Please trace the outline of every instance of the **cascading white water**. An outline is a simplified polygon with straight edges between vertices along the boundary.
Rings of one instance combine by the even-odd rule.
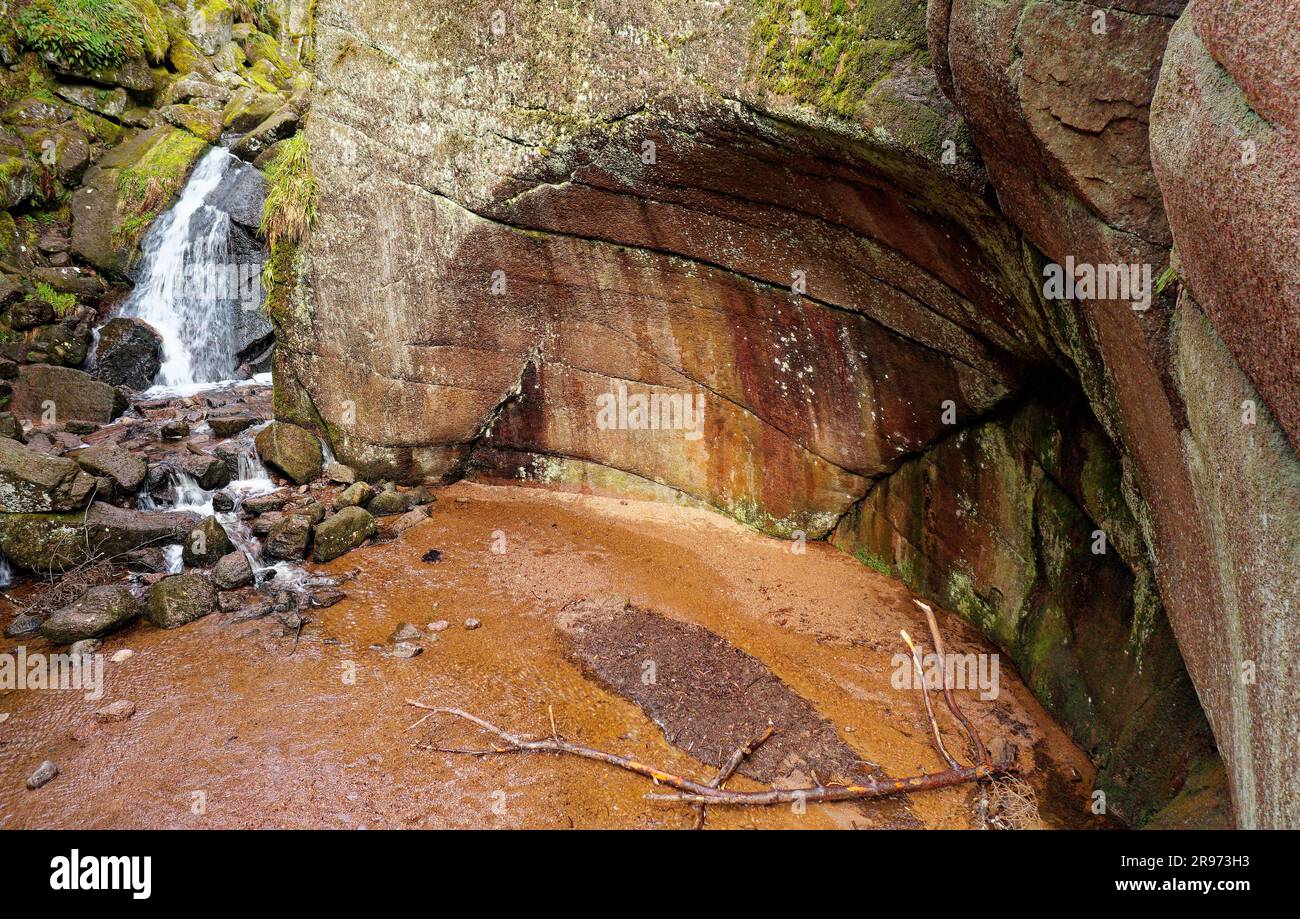
[[[204,202],[231,170],[251,168],[223,148],[214,147],[199,160],[175,205],[156,220],[142,242],[141,270],[138,282],[120,314],[144,320],[159,332],[163,340],[164,359],[156,382],[163,386],[182,386],[232,379],[236,365],[236,312],[224,307],[222,281],[228,278],[231,256],[229,249],[230,215]]]

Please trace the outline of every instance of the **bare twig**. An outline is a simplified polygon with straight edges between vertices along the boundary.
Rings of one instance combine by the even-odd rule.
[[[976,758],[979,763],[990,763],[989,755],[977,731],[959,707],[947,681],[947,659],[943,642],[933,610],[929,605],[914,599],[913,601],[925,614],[941,667],[941,684],[949,710],[962,725],[966,732],[970,741]]]
[[[934,742],[937,748],[950,768],[958,768],[959,764],[949,753],[943,743],[940,730],[931,704],[924,674],[920,648],[912,640],[906,631],[902,630],[900,634],[911,653],[918,686],[930,724],[932,728]]]
[[[737,748],[719,770],[717,774],[709,784],[716,788],[722,788],[727,780],[733,776],[746,757],[769,739],[776,732],[774,727],[769,724],[762,734],[755,737],[742,746]],[[695,829],[702,829],[707,817],[707,805],[702,802],[696,805],[696,818]]]

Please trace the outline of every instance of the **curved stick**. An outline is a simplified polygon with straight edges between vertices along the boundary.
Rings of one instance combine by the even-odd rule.
[[[990,757],[977,731],[958,706],[947,680],[947,659],[942,639],[933,610],[929,605],[914,599],[913,601],[925,614],[935,647],[941,666],[941,683],[947,706],[955,718],[961,723],[969,738],[979,764],[989,764]]]

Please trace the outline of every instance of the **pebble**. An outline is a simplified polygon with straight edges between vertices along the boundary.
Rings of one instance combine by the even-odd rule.
[[[404,622],[399,624],[390,636],[389,640],[396,643],[400,643],[419,640],[423,635],[416,626]]]
[[[441,632],[446,630],[451,626],[448,620],[439,620],[438,621],[430,622],[427,627],[432,632]]]
[[[79,657],[89,655],[93,655],[102,645],[102,640],[93,638],[80,640],[72,644],[69,652],[72,657]]]
[[[94,716],[98,722],[106,724],[124,721],[132,717],[136,710],[135,702],[127,700],[119,700],[95,711]]]
[[[412,643],[403,641],[396,644],[392,651],[392,656],[401,659],[409,659],[419,655],[423,652],[423,648]]]
[[[0,725],[6,721],[10,718],[10,713],[0,713]]]
[[[121,649],[113,654],[110,660],[114,663],[122,663],[131,657],[134,652],[129,649]]]
[[[33,790],[40,788],[59,774],[59,768],[50,760],[43,761],[28,779],[26,784],[28,789]]]
[[[467,618],[464,623],[464,627],[468,630],[478,629],[481,625],[480,619],[472,618]]]

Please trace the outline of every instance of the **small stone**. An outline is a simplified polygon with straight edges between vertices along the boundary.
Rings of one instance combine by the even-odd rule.
[[[170,440],[178,440],[187,436],[190,432],[190,428],[188,423],[181,419],[173,419],[164,423],[160,428],[160,434],[163,439]]]
[[[112,663],[121,663],[133,656],[133,651],[129,649],[121,649],[113,654],[110,659]]]
[[[374,516],[386,516],[404,514],[409,508],[409,502],[407,496],[393,489],[387,489],[372,497],[365,505],[366,509]]]
[[[236,549],[220,558],[213,569],[213,582],[220,590],[227,591],[234,590],[252,583],[254,579],[254,573],[246,554],[241,550]]]
[[[72,644],[69,650],[69,654],[74,657],[83,657],[87,655],[92,655],[99,650],[102,645],[102,640],[95,638],[90,638],[77,641]]]
[[[390,636],[389,641],[399,643],[418,640],[423,636],[418,628],[409,623],[400,623]]]
[[[350,485],[356,481],[356,473],[352,468],[341,463],[335,462],[326,463],[323,470],[325,476],[331,481],[339,484]]]
[[[132,717],[137,709],[134,702],[127,700],[119,700],[95,711],[94,716],[97,721],[104,724],[124,721]]]
[[[218,597],[218,609],[224,613],[230,613],[240,609],[243,604],[243,595],[236,590],[220,591]]]
[[[40,764],[27,781],[27,789],[34,790],[40,788],[59,774],[59,769],[51,760],[46,760]]]
[[[5,638],[20,638],[37,634],[44,620],[41,616],[24,613],[16,617],[5,629]]]
[[[10,718],[10,713],[0,713],[0,724],[2,724]]]
[[[399,642],[394,647],[392,651],[392,656],[401,659],[409,659],[419,655],[423,652],[423,648],[410,642]]]
[[[468,630],[473,630],[478,629],[481,625],[480,619],[472,618],[467,618],[464,623],[464,627]]]
[[[421,560],[426,563],[434,563],[438,562],[442,559],[442,555],[441,551],[435,548],[430,548],[421,558]]]
[[[233,496],[227,492],[219,491],[213,494],[212,501],[213,509],[218,512],[229,512],[233,510],[235,505],[235,500]]]
[[[314,591],[310,595],[310,603],[312,607],[319,608],[327,608],[337,603],[346,598],[346,593],[339,590],[326,589]]]
[[[333,504],[334,509],[338,510],[346,507],[359,506],[369,501],[374,494],[374,490],[367,482],[354,482],[335,497]]]
[[[439,620],[438,621],[432,622],[428,624],[428,629],[433,632],[441,632],[446,630],[451,626],[448,620]]]

